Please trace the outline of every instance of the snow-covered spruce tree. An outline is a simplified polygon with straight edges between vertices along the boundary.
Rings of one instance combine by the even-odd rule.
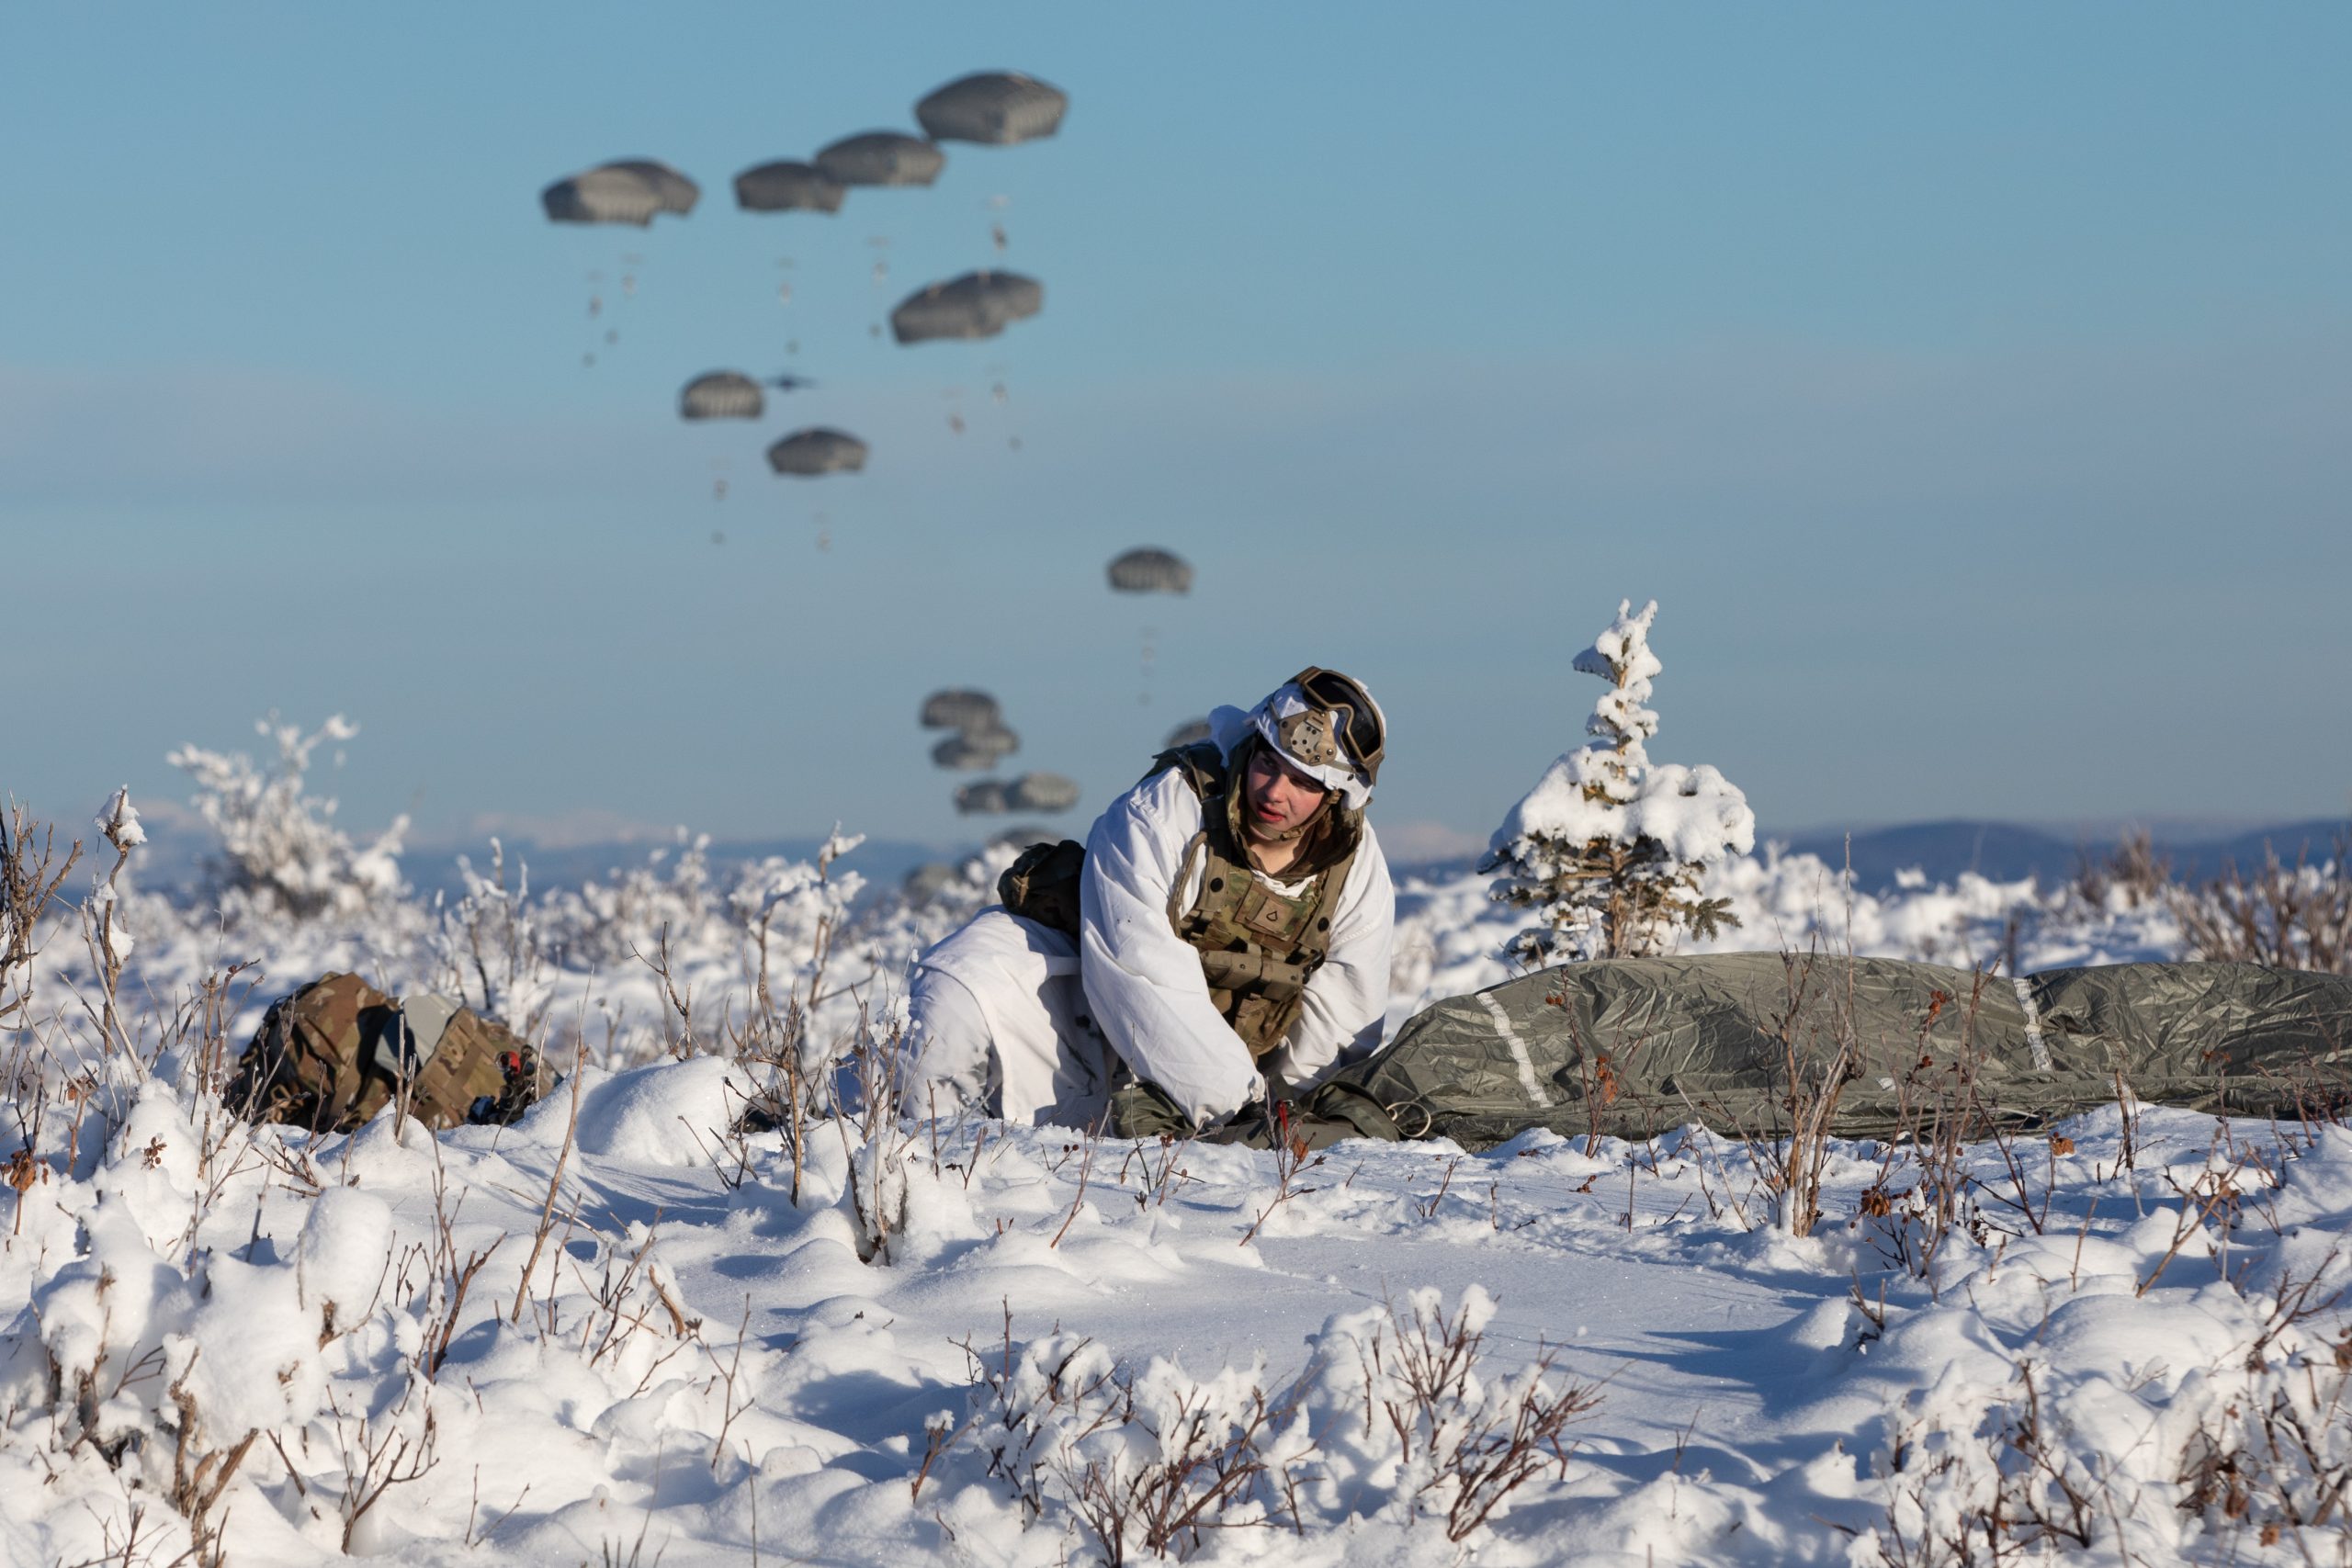
[[[1656,601],[1635,615],[1626,600],[1611,625],[1573,664],[1611,682],[1586,728],[1593,741],[1557,759],[1496,831],[1480,869],[1497,874],[1489,894],[1495,900],[1533,910],[1540,922],[1511,939],[1510,953],[1529,965],[1588,958],[1651,955],[1669,950],[1680,931],[1706,937],[1736,920],[1725,899],[1702,897],[1700,880],[1707,865],[1753,849],[1755,821],[1742,792],[1713,767],[1650,762],[1644,746],[1658,728],[1658,716],[1646,705],[1662,665],[1647,646]]]
[[[404,892],[397,863],[409,819],[400,816],[372,844],[359,848],[333,823],[336,802],[305,793],[305,777],[313,751],[323,741],[344,742],[358,733],[358,726],[337,714],[308,736],[298,726],[280,724],[275,714],[256,723],[256,731],[277,742],[277,766],[266,773],[243,753],[219,753],[189,745],[169,753],[166,760],[193,777],[198,788],[193,805],[220,838],[222,852],[210,867],[218,901],[230,916],[347,917]]]

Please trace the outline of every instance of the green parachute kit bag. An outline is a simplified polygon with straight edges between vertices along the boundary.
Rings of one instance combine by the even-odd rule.
[[[405,1093],[408,1112],[436,1131],[469,1123],[509,1123],[537,1100],[539,1090],[537,1053],[502,1024],[446,998],[424,993],[403,1001],[379,992],[354,975],[336,972],[311,982],[272,1005],[228,1084],[224,1099],[232,1111],[250,1120],[279,1122],[320,1132],[354,1130]]]
[[[1754,953],[1585,962],[1552,968],[1422,1009],[1381,1052],[1337,1075],[1395,1116],[1408,1135],[1426,1134],[1483,1149],[1530,1129],[1643,1139],[1694,1122],[1728,1135],[1780,1135],[1799,1092],[1833,1108],[1829,1130],[1842,1137],[1889,1137],[1939,1105],[1977,1126],[2034,1127],[2111,1103],[2120,1095],[2223,1115],[2332,1118],[2352,1102],[2352,976],[2208,962],[2138,963],[2048,971],[2015,978],[1894,959]]]

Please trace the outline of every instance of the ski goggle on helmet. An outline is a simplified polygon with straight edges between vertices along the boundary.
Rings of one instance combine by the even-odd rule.
[[[1338,671],[1310,666],[1293,677],[1287,684],[1296,686],[1309,706],[1329,716],[1332,738],[1351,764],[1361,773],[1366,786],[1376,784],[1379,766],[1385,754],[1385,717],[1361,683]]]

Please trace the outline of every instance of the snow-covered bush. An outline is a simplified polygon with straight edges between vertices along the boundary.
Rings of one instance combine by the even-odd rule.
[[[2166,887],[2194,958],[2352,974],[2352,838],[2338,837],[2331,856],[2315,862],[2302,855],[2290,865],[2272,850],[2251,875],[2242,874],[2234,864],[2199,888]]]
[[[275,714],[256,723],[256,731],[277,742],[277,766],[266,772],[244,753],[221,753],[187,744],[170,753],[167,760],[191,775],[198,786],[193,804],[220,839],[220,854],[213,863],[211,893],[232,922],[246,916],[349,917],[402,892],[398,861],[408,820],[401,816],[364,849],[334,825],[335,800],[305,793],[306,777],[314,751],[324,741],[345,741],[357,734],[358,726],[338,714],[307,735],[300,726],[278,723]]]
[[[1600,1405],[1595,1386],[1555,1376],[1545,1356],[1502,1378],[1482,1367],[1494,1302],[1474,1284],[1449,1314],[1436,1289],[1415,1291],[1404,1303],[1337,1314],[1309,1342],[1306,1370],[1270,1390],[1264,1360],[1200,1379],[1162,1357],[1136,1371],[1088,1338],[1060,1331],[993,1359],[967,1347],[976,1378],[966,1425],[982,1463],[1034,1523],[1057,1511],[1080,1521],[1113,1564],[1139,1552],[1186,1558],[1213,1532],[1269,1524],[1302,1533],[1356,1518],[1379,1518],[1406,1530],[1434,1522],[1451,1541],[1463,1542],[1505,1514],[1513,1493],[1546,1472],[1566,1473],[1569,1427]]]
[[[518,859],[511,886],[503,845],[493,837],[490,874],[477,872],[468,856],[458,857],[466,892],[444,912],[427,938],[436,960],[432,987],[504,1022],[526,1037],[537,1038],[543,1031],[554,987],[541,931],[541,913],[530,905],[527,863]]]
[[[1706,868],[1754,848],[1754,818],[1742,793],[1712,766],[1652,763],[1644,747],[1658,729],[1658,715],[1646,705],[1662,665],[1647,646],[1657,602],[1634,615],[1625,600],[1613,621],[1573,664],[1611,682],[1586,728],[1593,741],[1559,758],[1497,829],[1481,869],[1497,874],[1490,894],[1498,901],[1533,911],[1540,922],[1516,934],[1510,949],[1522,963],[1539,964],[1567,959],[1648,955],[1668,951],[1683,931],[1704,939],[1737,919],[1724,898],[1706,897],[1700,883]]]
[[[545,903],[542,920],[546,938],[571,966],[610,969],[637,962],[639,954],[651,955],[665,941],[687,953],[703,956],[703,939],[713,934],[714,918],[722,909],[721,896],[712,886],[707,835],[690,835],[680,828],[674,844],[655,849],[611,882],[589,881],[577,889],[558,890]]]

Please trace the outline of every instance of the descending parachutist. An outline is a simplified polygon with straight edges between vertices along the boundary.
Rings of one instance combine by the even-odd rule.
[[[588,316],[593,320],[599,316],[603,308],[603,303],[599,296],[592,295],[588,302]]]
[[[779,285],[777,291],[779,301],[786,304],[790,304],[792,298],[792,289],[789,282]]]
[[[714,546],[724,546],[726,536],[723,531],[713,530],[711,540]]]
[[[636,276],[632,274],[625,274],[621,280],[624,294],[633,297],[636,288]]]
[[[1009,437],[1009,447],[1014,451],[1022,450],[1022,440],[1017,434]]]
[[[816,547],[821,553],[830,553],[831,541],[829,530],[820,530],[816,540]]]
[[[874,338],[878,339],[884,334],[882,325],[879,321],[870,324],[869,331],[869,335]]]
[[[874,263],[871,275],[872,282],[877,286],[883,283],[888,276],[888,265],[886,259],[878,258]]]
[[[584,367],[593,367],[595,363],[595,356],[593,351],[582,354],[582,362]]]
[[[723,502],[727,497],[729,491],[728,480],[722,477],[714,479],[713,490],[715,501]]]
[[[1009,242],[1004,227],[1000,223],[991,226],[991,237],[995,250],[1001,253],[1007,250]]]
[[[607,345],[616,345],[618,339],[616,329],[608,329],[605,335],[605,340]]]
[[[959,414],[951,412],[948,417],[948,424],[953,432],[959,434],[963,434],[965,430],[965,423]]]
[[[992,386],[990,393],[992,400],[1000,403],[1005,403],[1009,398],[1008,389],[1003,382],[1000,381]]]

